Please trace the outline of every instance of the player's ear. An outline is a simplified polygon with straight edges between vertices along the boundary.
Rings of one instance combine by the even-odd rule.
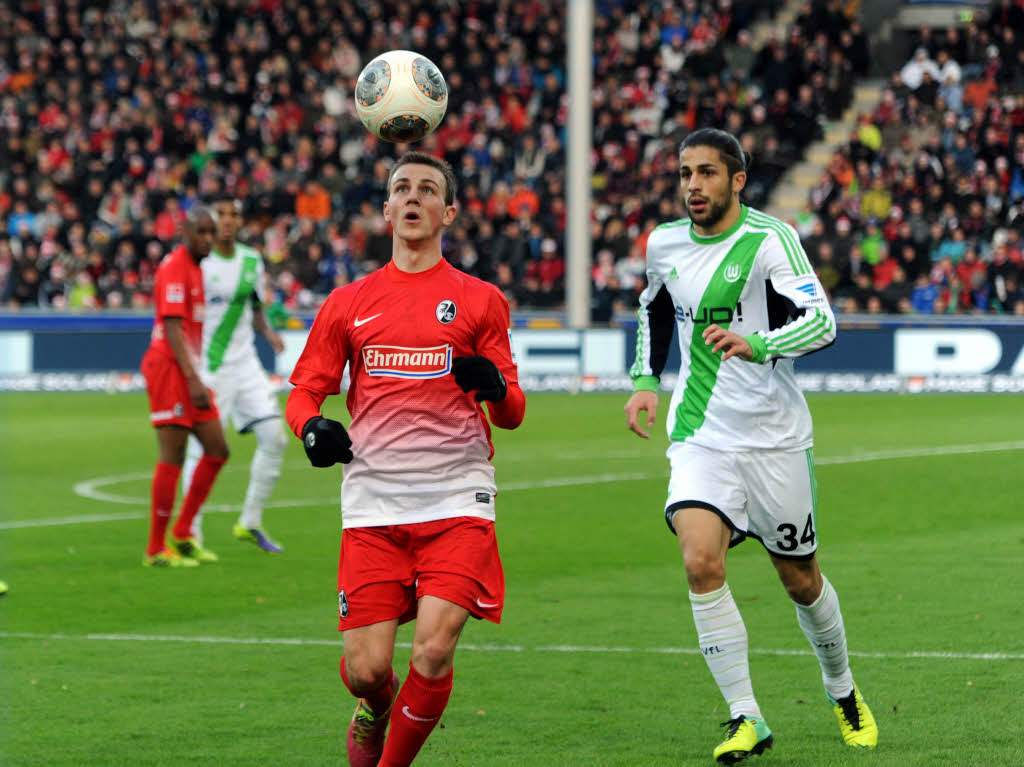
[[[449,226],[456,218],[458,211],[456,204],[446,206],[442,219],[442,224],[445,226]]]
[[[732,178],[732,192],[739,193],[744,188],[747,179],[747,175],[745,171],[737,171]]]
[[[384,219],[389,223],[391,222],[389,209],[389,205],[386,199],[383,205],[383,211]]]

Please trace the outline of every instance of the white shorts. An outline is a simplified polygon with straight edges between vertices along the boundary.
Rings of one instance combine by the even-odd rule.
[[[280,407],[277,396],[272,387],[265,371],[256,357],[244,362],[223,366],[212,374],[206,372],[203,376],[203,382],[215,392],[217,405],[225,426],[229,415],[236,430],[240,433],[248,433],[257,422],[280,417]]]
[[[812,449],[801,451],[764,450],[735,452],[717,451],[689,443],[672,443],[667,452],[671,469],[665,519],[674,533],[673,517],[679,509],[691,507],[704,508],[718,515],[732,532],[730,547],[738,544],[748,536],[755,538],[773,555],[782,558],[806,560],[813,556],[817,548],[816,527],[817,491]]]

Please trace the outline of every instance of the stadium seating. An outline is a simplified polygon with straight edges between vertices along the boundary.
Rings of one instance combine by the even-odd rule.
[[[863,114],[849,144],[838,151],[828,172],[813,190],[800,228],[804,244],[840,311],[932,314],[989,313],[1024,316],[1024,238],[1024,37],[1024,5],[1018,2],[994,3],[986,19],[969,23],[966,29],[922,30],[909,60],[891,79],[874,113]]]
[[[155,265],[173,239],[185,210],[207,196],[225,189],[244,198],[247,223],[242,236],[265,252],[277,297],[289,308],[313,309],[333,286],[358,278],[389,258],[388,232],[380,214],[389,162],[397,150],[370,137],[355,118],[350,92],[364,61],[382,49],[404,47],[420,51],[441,66],[453,95],[446,121],[418,147],[448,159],[460,173],[462,213],[446,241],[446,255],[461,268],[502,285],[514,307],[560,307],[564,301],[565,159],[565,4],[485,2],[440,6],[428,0],[300,3],[295,0],[134,4],[123,15],[107,3],[79,2],[58,15],[53,5],[22,2],[0,7],[0,281],[4,307],[147,307]],[[697,126],[719,125],[735,131],[758,159],[751,170],[746,199],[761,206],[781,173],[820,132],[819,122],[847,105],[854,78],[867,67],[866,42],[834,0],[811,3],[784,35],[755,50],[750,25],[781,6],[780,0],[692,0],[662,5],[630,0],[596,3],[593,174],[595,263],[613,261],[595,288],[595,320],[606,320],[635,301],[644,243],[654,223],[680,216],[675,166],[678,141]]]

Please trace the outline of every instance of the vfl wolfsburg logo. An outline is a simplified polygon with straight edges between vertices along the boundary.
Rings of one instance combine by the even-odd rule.
[[[724,272],[724,278],[728,283],[733,283],[740,279],[742,270],[739,264],[734,263],[727,266]]]

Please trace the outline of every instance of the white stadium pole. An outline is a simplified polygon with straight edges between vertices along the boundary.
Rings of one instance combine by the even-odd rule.
[[[568,323],[573,328],[586,328],[590,322],[591,282],[590,278],[591,256],[590,221],[591,199],[591,175],[590,158],[592,142],[592,72],[594,8],[592,0],[568,0],[568,81],[567,86],[568,99],[567,182],[566,303]]]

